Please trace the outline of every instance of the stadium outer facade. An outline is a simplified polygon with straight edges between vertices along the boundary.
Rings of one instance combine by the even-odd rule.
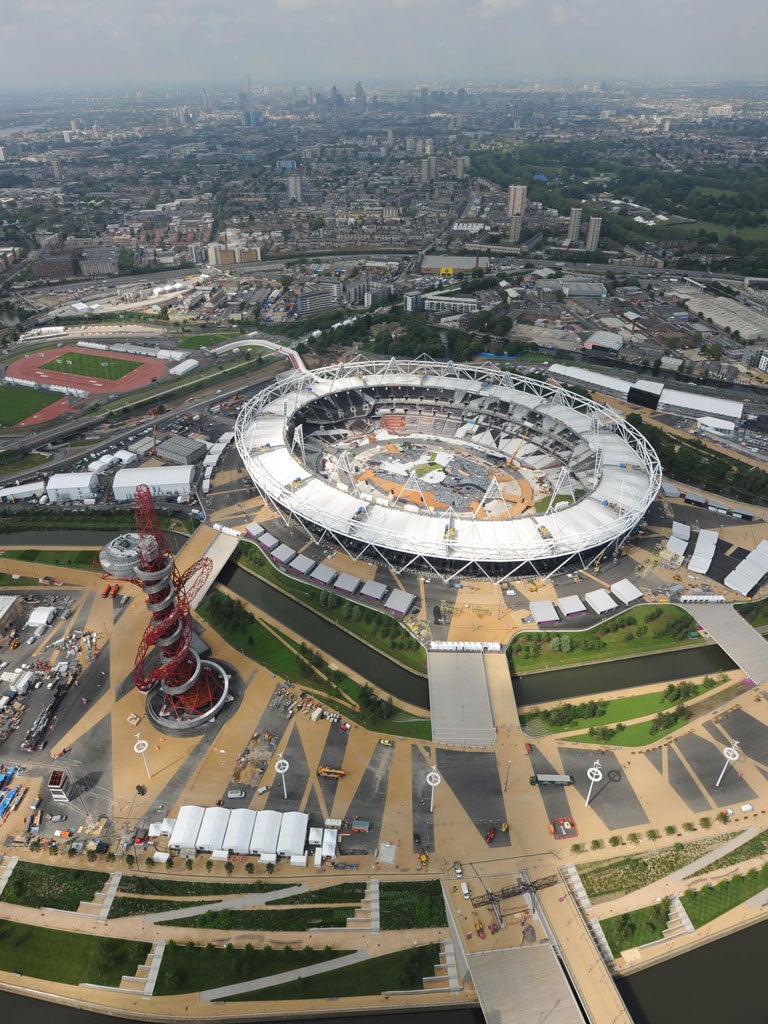
[[[648,442],[613,410],[549,383],[516,375],[489,365],[467,365],[421,359],[352,360],[346,363],[286,375],[251,399],[241,410],[235,428],[235,442],[245,466],[259,492],[288,525],[299,525],[315,542],[336,545],[354,558],[378,558],[394,571],[430,571],[446,582],[461,576],[485,576],[503,581],[517,575],[550,576],[572,564],[586,567],[603,554],[617,549],[643,518],[661,483],[661,465]],[[362,417],[373,422],[394,409],[418,419],[408,438],[444,446],[450,435],[502,467],[514,456],[530,468],[547,464],[557,476],[548,508],[541,514],[485,518],[486,504],[504,502],[491,470],[491,484],[475,512],[440,509],[397,503],[397,493],[388,497],[360,492],[346,456],[342,454],[330,479],[323,471],[322,432]],[[443,419],[442,433],[427,428],[437,413]],[[412,474],[401,490],[421,489],[418,479]],[[572,502],[555,501],[570,491]]]

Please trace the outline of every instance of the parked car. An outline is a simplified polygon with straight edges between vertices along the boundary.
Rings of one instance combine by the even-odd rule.
[[[67,820],[67,816],[63,814],[50,814],[46,815],[51,822],[61,822]]]

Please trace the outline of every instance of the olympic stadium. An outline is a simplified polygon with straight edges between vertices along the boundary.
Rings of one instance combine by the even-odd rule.
[[[316,543],[336,546],[355,558],[379,559],[395,571],[429,571],[448,581],[467,575],[503,580],[518,575],[548,576],[573,564],[585,567],[621,544],[642,520],[660,485],[661,467],[654,451],[642,436],[613,410],[551,383],[506,372],[493,366],[442,363],[424,357],[414,360],[355,360],[314,370],[294,371],[268,386],[242,408],[235,427],[235,441],[244,464],[259,492],[288,525],[301,527]]]

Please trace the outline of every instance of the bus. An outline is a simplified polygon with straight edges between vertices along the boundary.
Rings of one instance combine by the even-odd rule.
[[[533,786],[567,786],[574,784],[574,779],[572,775],[542,774],[535,774],[530,777],[530,784]]]

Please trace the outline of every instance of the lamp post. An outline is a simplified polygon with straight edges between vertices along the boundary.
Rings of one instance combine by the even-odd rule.
[[[739,760],[739,752],[736,748],[740,745],[740,741],[734,740],[731,745],[724,748],[723,753],[725,760],[723,767],[716,783],[716,788],[719,787],[722,780],[729,766]]]
[[[505,777],[504,788],[504,792],[508,791],[507,790],[509,777],[511,765],[511,760],[508,760],[508,763]]]
[[[284,796],[284,798],[287,802],[286,774],[289,768],[289,762],[285,759],[283,754],[280,754],[277,762],[275,766],[275,771],[281,777]]]
[[[436,766],[432,766],[426,777],[427,784],[430,786],[430,813],[433,813],[434,807],[435,790],[442,780],[440,775],[437,771]]]
[[[589,805],[591,798],[594,784],[601,781],[603,777],[600,762],[599,760],[595,760],[594,764],[587,770],[587,776],[590,782],[590,784],[586,800],[585,806]]]
[[[148,780],[151,780],[151,775],[146,756],[146,752],[150,744],[145,740],[141,739],[140,733],[135,734],[137,742],[135,744],[133,748],[134,752],[140,755],[142,758],[147,775]]]

